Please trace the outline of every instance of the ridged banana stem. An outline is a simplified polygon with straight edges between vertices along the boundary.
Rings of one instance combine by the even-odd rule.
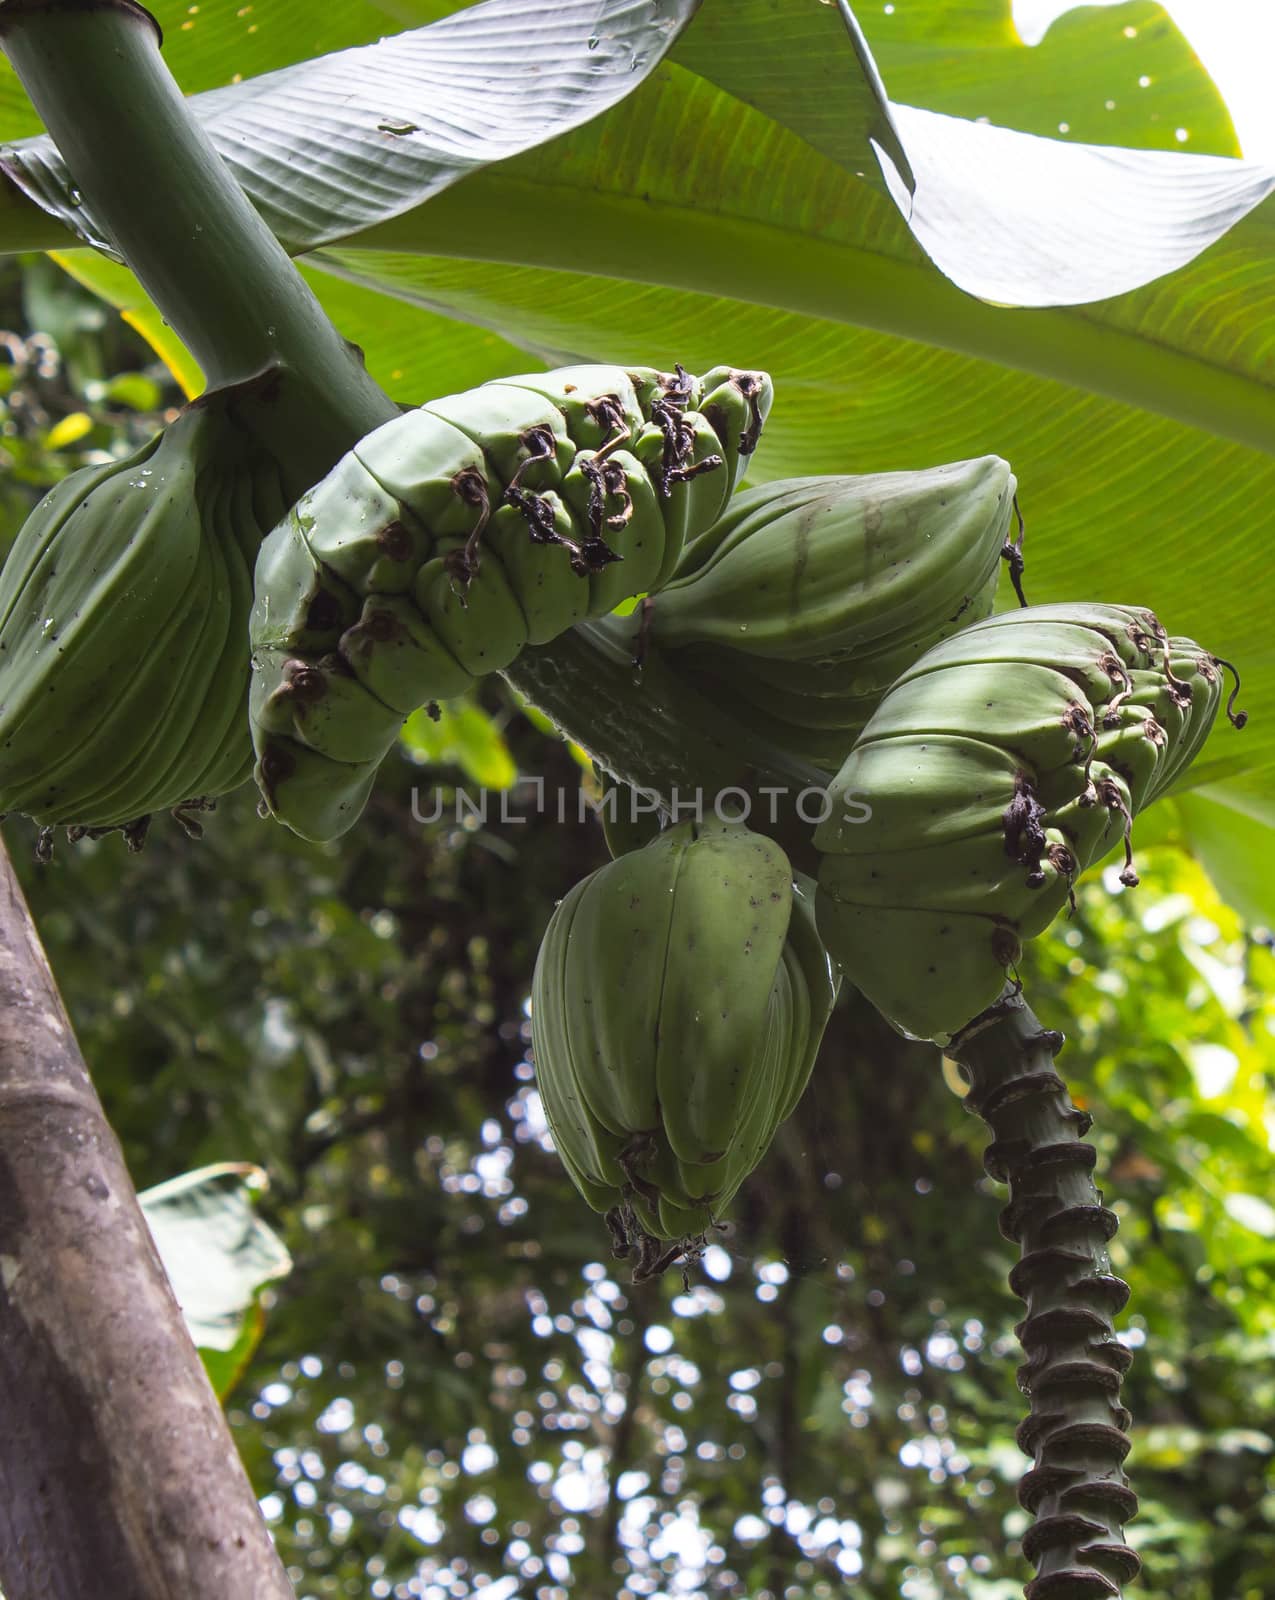
[[[88,205],[111,234],[112,242],[203,369],[210,388],[245,385],[245,421],[283,463],[294,496],[322,476],[359,438],[399,412],[364,369],[361,353],[343,339],[224,164],[189,108],[160,54],[160,29],[148,12],[131,0],[6,0],[0,7],[0,42]]]
[[[749,826],[778,840],[797,869],[813,873],[819,869],[811,838],[830,776],[758,741],[752,733],[707,703],[679,677],[659,650],[646,651],[640,670],[634,664],[634,632],[614,618],[577,626],[545,646],[526,648],[501,676],[549,717],[567,737],[582,745],[609,776],[657,795],[676,821],[695,815],[712,816],[716,805],[738,809],[747,797]]]
[[[1121,1530],[1138,1506],[1121,1466],[1129,1448],[1130,1416],[1118,1395],[1131,1354],[1115,1337],[1113,1319],[1126,1303],[1129,1288],[1111,1272],[1107,1246],[1118,1224],[1093,1183],[1094,1148],[1083,1141],[1092,1119],[1075,1107],[1053,1064],[1063,1035],[1045,1029],[1013,988],[960,1033],[949,1050],[971,1086],[966,1106],[985,1120],[995,1136],[984,1157],[989,1176],[1009,1185],[1010,1202],[1001,1215],[1001,1231],[1022,1248],[1009,1285],[1026,1303],[1026,1315],[1016,1330],[1027,1358],[1017,1377],[1031,1407],[1017,1434],[1018,1444],[1035,1462],[1019,1483],[1019,1502],[1036,1518],[1022,1543],[1038,1574],[1025,1590],[1026,1600],[1096,1600],[1119,1596],[1139,1571],[1139,1557],[1124,1543]]]

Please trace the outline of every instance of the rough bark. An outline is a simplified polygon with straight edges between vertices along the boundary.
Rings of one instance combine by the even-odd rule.
[[[1131,1418],[1118,1395],[1131,1353],[1116,1340],[1113,1321],[1128,1299],[1128,1286],[1111,1272],[1107,1246],[1118,1224],[1093,1183],[1094,1148],[1083,1142],[1092,1119],[1074,1106],[1053,1062],[1064,1036],[1045,1029],[1016,992],[1009,992],[960,1033],[949,1050],[971,1084],[967,1107],[987,1121],[995,1139],[984,1156],[988,1175],[1010,1187],[1010,1202],[1001,1215],[1001,1232],[1021,1247],[1021,1258],[1010,1275],[1010,1286],[1026,1303],[1026,1315],[1016,1330],[1027,1357],[1017,1376],[1031,1408],[1018,1431],[1018,1443],[1034,1462],[1019,1484],[1019,1501],[1036,1519],[1023,1540],[1024,1552],[1038,1569],[1025,1600],[1099,1600],[1120,1595],[1139,1570],[1140,1560],[1122,1539],[1122,1526],[1136,1511],[1137,1501],[1122,1470]]]
[[[118,1143],[103,1115],[8,857],[0,845],[0,1433],[0,1586],[9,1600],[291,1600],[292,1590],[274,1551],[221,1410],[185,1327],[130,1181]]]

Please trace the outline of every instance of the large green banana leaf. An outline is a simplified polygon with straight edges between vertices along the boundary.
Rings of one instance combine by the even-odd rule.
[[[138,1198],[187,1325],[219,1397],[224,1397],[260,1340],[264,1318],[258,1302],[262,1288],[291,1270],[291,1259],[281,1240],[253,1209],[252,1196],[265,1186],[265,1173],[254,1165],[226,1162],[192,1171],[139,1193]]]
[[[316,38],[293,0],[252,11],[213,0],[192,19],[183,5],[157,5],[177,75],[189,91],[221,86],[200,111],[237,129],[236,171],[293,248],[307,248],[310,280],[393,393],[407,400],[478,382],[503,366],[576,357],[708,366],[722,360],[770,369],[779,395],[755,474],[907,468],[994,450],[1014,462],[1029,527],[1029,593],[1033,600],[1096,598],[1153,605],[1170,625],[1242,664],[1251,726],[1241,735],[1219,730],[1192,774],[1197,787],[1177,820],[1226,877],[1224,841],[1275,827],[1275,657],[1267,640],[1267,532],[1275,484],[1273,174],[1234,158],[1234,134],[1217,94],[1159,7],[1141,2],[1063,16],[1031,50],[1013,34],[1008,0],[918,0],[860,11],[885,91],[843,5],[791,5],[777,31],[771,0],[708,0],[662,62],[605,115],[540,144],[527,126],[517,156],[493,161],[517,141],[507,126],[447,168],[436,148],[412,152],[423,134],[378,131],[389,197],[374,221],[363,184],[326,162],[318,204],[296,159],[316,139],[269,96],[255,136],[251,95],[234,100],[230,79],[279,68]],[[340,48],[459,9],[454,4],[334,2],[325,7],[318,48]],[[8,151],[5,168],[71,222],[69,184],[47,149]],[[69,238],[12,191],[0,211],[0,248]],[[12,84],[0,83],[0,135],[16,137],[32,127]],[[392,109],[405,123],[438,98],[416,88]],[[292,167],[299,198],[268,192],[280,160]],[[1246,910],[1275,921],[1275,906],[1250,883]],[[654,20],[668,11],[636,1],[613,14]],[[503,2],[525,16],[558,10]]]
[[[473,171],[564,133],[622,101],[656,65],[696,9],[700,0],[556,0],[551,6],[527,5],[524,0],[488,0],[432,24],[325,55],[201,93],[193,104],[214,143],[274,231],[294,253],[401,213]],[[6,174],[58,223],[96,246],[110,248],[110,228],[79,195],[53,143],[42,137],[9,149]],[[235,33],[225,13],[208,15],[185,15],[179,34],[206,28],[225,45]],[[255,7],[236,8],[239,27],[255,31]],[[360,3],[344,9],[363,15],[375,9]],[[273,7],[266,9],[273,30],[280,21]],[[311,41],[311,30],[299,27],[296,37]],[[181,52],[169,52],[176,71]]]

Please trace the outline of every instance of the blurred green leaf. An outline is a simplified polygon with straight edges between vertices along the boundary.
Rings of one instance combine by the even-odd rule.
[[[1228,901],[1254,925],[1265,930],[1275,930],[1275,854],[1271,848],[1271,821],[1267,807],[1258,800],[1250,806],[1248,797],[1221,787],[1188,792],[1175,799],[1191,847]]]
[[[45,443],[50,450],[61,450],[84,439],[93,430],[93,420],[87,413],[80,411],[67,414],[60,419],[47,431]]]
[[[1275,1208],[1266,1200],[1257,1195],[1240,1193],[1229,1193],[1224,1202],[1228,1214],[1244,1228],[1265,1238],[1275,1238]]]
[[[402,743],[415,760],[423,764],[459,766],[474,783],[485,789],[509,790],[517,783],[517,767],[503,735],[492,718],[472,700],[454,700],[437,705],[435,717],[428,709],[417,710],[407,720],[401,732]]]
[[[291,1271],[291,1258],[278,1236],[255,1214],[249,1196],[264,1185],[266,1173],[250,1163],[223,1163],[194,1170],[140,1193],[139,1200],[193,1340],[198,1348],[232,1358],[231,1372],[246,1358],[243,1342],[249,1328],[261,1329],[252,1312],[261,1287]]]
[[[188,399],[199,393],[204,387],[203,374],[183,344],[128,269],[90,250],[65,250],[52,253],[52,258],[67,274],[118,310],[126,324],[142,336],[171,371]]]
[[[250,1364],[264,1334],[266,1326],[266,1314],[258,1299],[245,1308],[238,1337],[233,1345],[227,1350],[200,1347],[199,1352],[204,1367],[214,1391],[223,1402],[236,1387]]]
[[[154,379],[143,373],[120,373],[110,379],[105,388],[104,397],[112,402],[126,406],[138,412],[151,412],[159,409],[163,398],[160,386]]]

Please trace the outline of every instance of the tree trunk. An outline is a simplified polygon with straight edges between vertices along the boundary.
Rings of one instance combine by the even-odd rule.
[[[160,1263],[113,1132],[106,1122],[7,855],[0,844],[0,1434],[0,1586],[10,1600],[291,1600],[292,1590],[274,1551],[228,1429]]]

